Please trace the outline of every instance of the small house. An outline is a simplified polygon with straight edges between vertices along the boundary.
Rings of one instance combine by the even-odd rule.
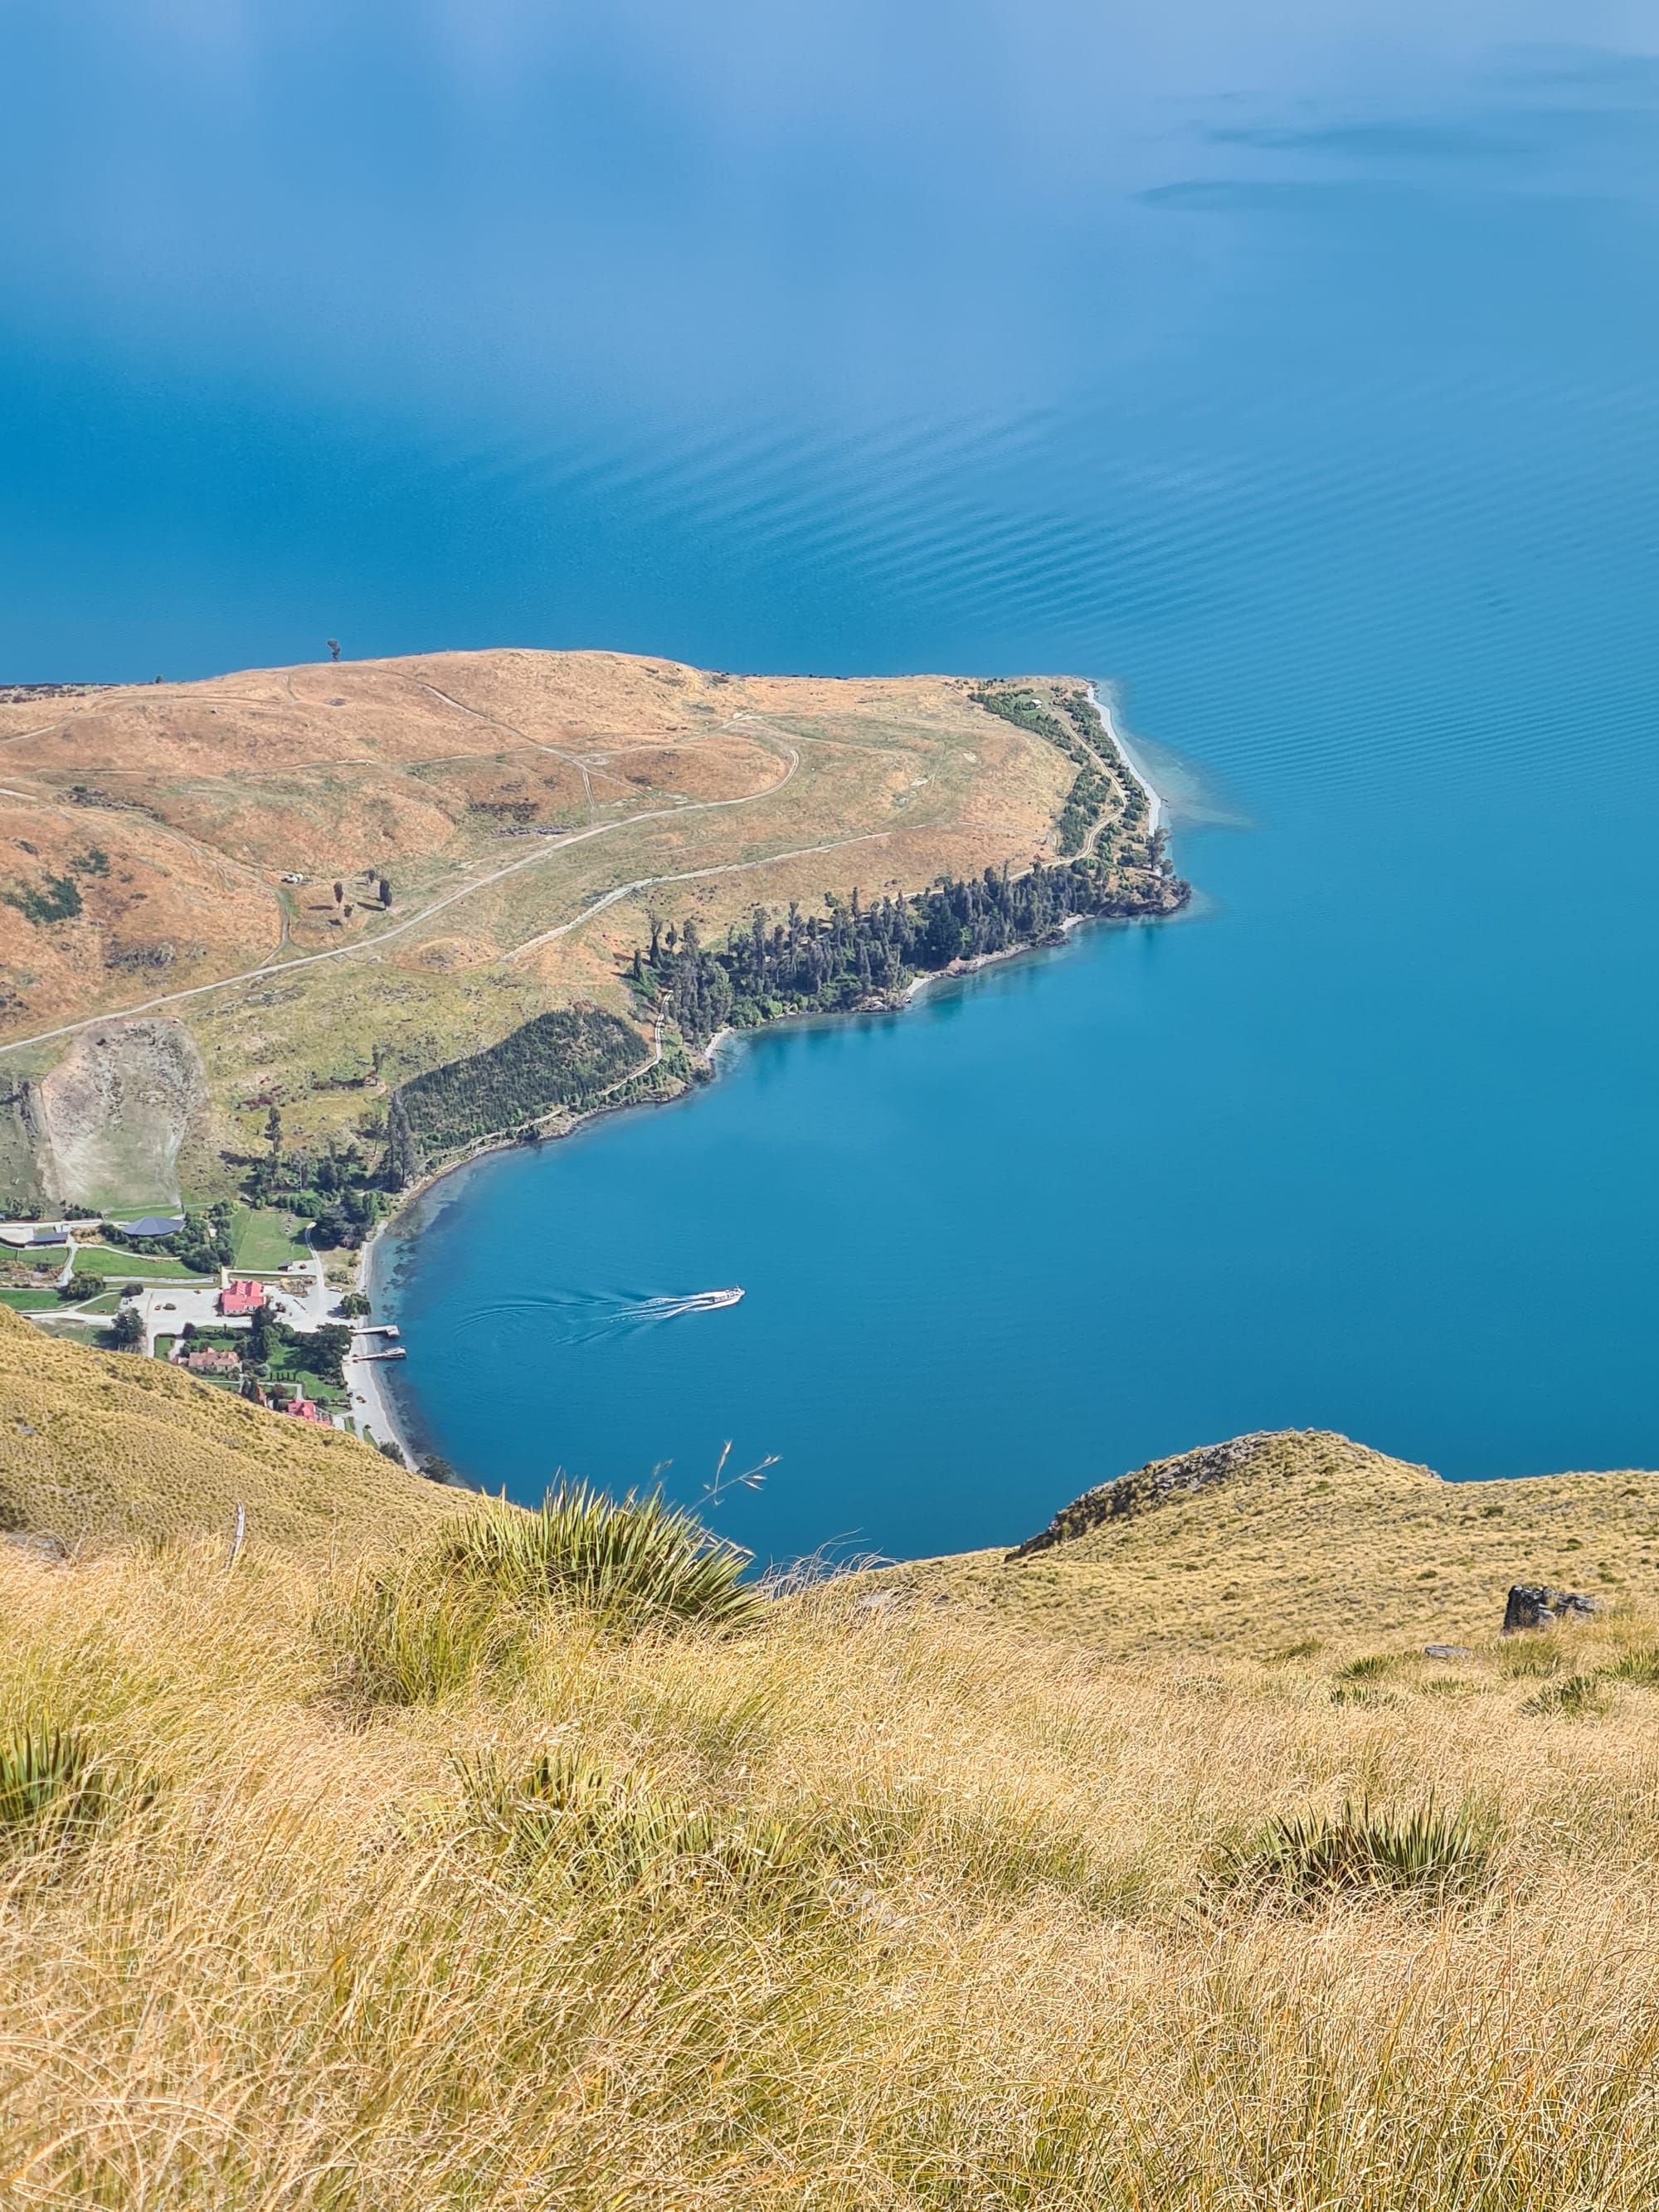
[[[263,1307],[266,1302],[266,1291],[264,1285],[257,1281],[234,1279],[227,1284],[220,1294],[219,1308],[222,1314],[227,1316],[248,1316]]]
[[[240,1374],[240,1361],[236,1352],[228,1348],[206,1347],[189,1352],[182,1364],[193,1373],[232,1376]]]
[[[285,1409],[289,1415],[322,1425],[330,1425],[329,1420],[314,1402],[296,1393]]]

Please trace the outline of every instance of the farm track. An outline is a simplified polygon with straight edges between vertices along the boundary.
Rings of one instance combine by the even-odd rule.
[[[763,718],[746,711],[702,734],[716,735],[743,724],[747,729],[757,725],[787,761],[785,775],[763,790],[731,799],[696,801],[669,808],[652,809],[580,830],[453,889],[393,925],[352,943],[289,958],[271,957],[234,974],[122,1007],[106,1008],[70,1022],[0,1043],[0,1055],[74,1035],[100,1022],[125,1019],[278,975],[284,975],[308,967],[362,955],[405,935],[465,900],[509,878],[553,861],[574,845],[656,821],[682,818],[694,813],[736,809],[777,795],[786,788],[800,768],[800,755],[793,744],[767,730]],[[538,944],[562,934],[635,889],[647,888],[655,882],[685,879],[671,874],[647,879],[609,895],[573,921],[502,956],[504,960],[519,958]],[[527,742],[521,732],[437,692],[447,702]],[[213,850],[196,840],[186,840],[205,853]],[[762,860],[734,865],[742,867],[766,865]],[[553,752],[556,749],[536,745],[534,749]],[[793,858],[793,854],[781,854],[774,859]],[[690,871],[693,874],[726,871]],[[222,864],[223,855],[213,854]]]

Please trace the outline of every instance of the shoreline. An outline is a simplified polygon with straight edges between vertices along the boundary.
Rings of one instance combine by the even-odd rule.
[[[346,1363],[346,1379],[360,1437],[366,1429],[372,1430],[374,1447],[390,1441],[398,1446],[412,1472],[415,1468],[414,1455],[395,1416],[382,1372],[382,1363],[361,1360],[353,1355]],[[402,1209],[401,1204],[374,1227],[361,1249],[353,1279],[356,1289],[372,1297],[371,1279],[373,1255],[384,1230]],[[356,1402],[360,1395],[363,1404],[360,1412]]]
[[[851,1013],[905,1012],[926,988],[1048,949],[1036,943],[981,954],[915,975],[889,1006],[805,1011],[788,1014],[750,1030],[725,1026],[690,1055],[708,1071],[708,1081],[718,1078],[717,1054],[725,1043],[797,1020],[835,1020]],[[382,1237],[416,1201],[449,1176],[492,1155],[522,1148],[519,1138],[505,1134],[481,1141],[463,1157],[432,1170],[400,1194],[390,1212],[376,1224],[361,1249],[354,1279],[356,1287],[374,1299],[374,1258]],[[362,1367],[352,1362],[353,1389],[360,1386],[365,1406],[359,1425],[373,1428],[376,1442],[396,1442],[412,1469],[416,1458],[394,1410],[394,1389],[380,1373],[378,1362]],[[1085,686],[1124,768],[1146,796],[1149,834],[1166,825],[1172,811],[1116,725],[1110,699],[1095,680]],[[668,1097],[612,1103],[601,1099],[538,1142],[561,1141],[603,1116],[649,1104],[666,1104],[691,1095],[701,1085],[694,1081]],[[1059,924],[1066,938],[1091,921],[1127,927],[1136,921],[1167,921],[1169,915],[1122,916],[1071,914]]]
[[[1147,797],[1149,831],[1154,832],[1163,826],[1170,811],[1168,803],[1152,782],[1142,763],[1137,758],[1115,723],[1110,697],[1103,695],[1101,684],[1091,679],[1086,687],[1109,737],[1133,778],[1139,784]]]

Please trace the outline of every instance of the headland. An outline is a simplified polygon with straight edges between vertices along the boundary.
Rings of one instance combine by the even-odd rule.
[[[0,1297],[94,1339],[118,1319],[111,1278],[137,1267],[142,1242],[125,1233],[144,1209],[179,1209],[180,1235],[143,1249],[161,1267],[252,1265],[315,1244],[339,1293],[361,1292],[359,1256],[379,1221],[447,1170],[498,1146],[560,1136],[594,1114],[676,1096],[708,1076],[718,1037],[792,1017],[901,1007],[918,983],[1055,941],[1083,921],[1161,919],[1189,896],[1169,860],[1162,800],[1131,761],[1094,689],[1079,678],[748,678],[619,654],[501,652],[247,672],[205,682],[0,699],[12,863],[0,893],[0,955],[15,981],[0,1011],[0,1214],[75,1220],[52,1277],[10,1261]],[[394,1409],[366,1370],[348,1395],[377,1437],[396,1435]],[[53,1307],[48,1291],[97,1274],[97,1289]]]

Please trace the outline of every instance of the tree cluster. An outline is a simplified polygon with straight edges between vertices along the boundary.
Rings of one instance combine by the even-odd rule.
[[[324,1384],[339,1388],[344,1384],[343,1363],[350,1349],[351,1332],[348,1327],[326,1323],[310,1332],[301,1331],[276,1317],[263,1305],[252,1314],[247,1340],[247,1363],[257,1370],[266,1371],[278,1352],[284,1354],[283,1365],[309,1374]]]
[[[1054,687],[1053,696],[1066,718],[1063,722],[1029,690],[1018,685],[982,684],[970,692],[975,702],[1003,720],[1045,738],[1079,767],[1057,825],[1057,847],[1063,855],[1080,854],[1116,791],[1122,792],[1121,833],[1126,843],[1118,858],[1130,865],[1151,865],[1147,856],[1133,848],[1144,831],[1146,802],[1141,786],[1129,774],[1095,703],[1085,689]]]
[[[413,1077],[393,1094],[387,1118],[386,1170],[395,1187],[414,1178],[432,1157],[465,1144],[514,1129],[556,1109],[579,1110],[623,1080],[639,1065],[643,1050],[638,1032],[617,1015],[590,1008],[573,1007],[542,1013],[490,1048]]]
[[[265,1153],[254,1158],[243,1182],[244,1194],[254,1206],[278,1206],[312,1222],[312,1242],[325,1248],[359,1247],[386,1207],[386,1177],[354,1140],[321,1152],[284,1150],[280,1109],[272,1106],[267,1118]]]
[[[630,974],[641,994],[672,1019],[689,1042],[702,1042],[721,1028],[752,1026],[789,1012],[842,1010],[890,1002],[917,974],[1053,939],[1066,921],[1079,915],[1121,915],[1170,911],[1183,902],[1189,887],[1165,878],[1133,886],[1114,885],[1106,868],[1089,860],[1062,866],[1037,866],[1018,877],[988,869],[980,878],[945,878],[921,894],[884,897],[866,907],[856,891],[848,903],[830,896],[825,915],[804,915],[794,902],[782,920],[756,908],[748,929],[731,932],[724,946],[704,947],[694,921],[665,931],[653,921],[650,945],[635,951]]]

